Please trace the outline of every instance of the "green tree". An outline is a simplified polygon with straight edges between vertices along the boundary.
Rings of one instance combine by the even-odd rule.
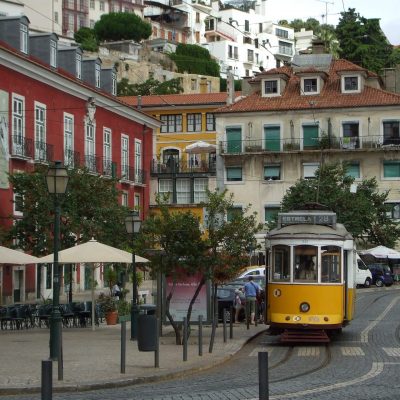
[[[338,222],[343,223],[357,240],[366,244],[384,245],[390,247],[394,246],[400,235],[400,226],[388,217],[386,213],[387,209],[386,201],[388,196],[388,192],[380,193],[378,187],[376,179],[365,179],[358,184],[356,193],[351,193],[350,188],[355,179],[347,175],[346,165],[336,164],[324,164],[316,171],[316,179],[307,180],[301,179],[287,191],[282,201],[282,210],[287,211],[298,208],[305,203],[318,202],[326,206],[337,214]]]
[[[379,19],[366,19],[356,12],[354,8],[349,8],[348,12],[342,12],[339,22],[336,28],[336,33],[340,46],[340,57],[344,58],[352,62],[356,63],[369,70],[379,73],[384,67],[389,66],[391,56],[393,49],[388,40],[380,28]]]
[[[118,13],[112,12],[101,16],[100,20],[95,23],[94,28],[95,34],[99,41],[133,40],[139,42],[150,37],[152,31],[151,24],[143,20],[135,14],[122,12],[123,13]]]
[[[100,241],[113,246],[123,247],[127,241],[124,223],[124,218],[126,214],[126,208],[119,205],[118,200],[118,191],[116,187],[116,181],[111,179],[104,179],[92,175],[86,170],[74,169],[69,171],[70,178],[67,191],[62,202],[61,211],[61,248],[68,248],[79,242],[85,242],[93,237]],[[17,204],[23,213],[23,217],[14,218],[14,225],[8,233],[9,239],[17,239],[21,248],[37,256],[42,256],[53,251],[53,226],[54,219],[53,212],[54,208],[52,196],[48,195],[45,178],[47,168],[42,167],[31,173],[14,173],[10,175],[9,179],[14,189],[20,196],[16,197]]]
[[[117,87],[117,92],[119,96],[123,96],[154,95],[178,94],[184,91],[182,86],[180,78],[174,78],[167,81],[161,82],[153,78],[150,78],[143,83],[139,84],[131,84],[127,78],[122,78],[120,82],[118,82]]]
[[[339,58],[340,50],[339,42],[336,36],[336,34],[334,28],[333,30],[331,25],[322,25],[317,36],[318,38],[324,42],[325,46],[325,51],[330,54],[335,58]]]
[[[183,72],[212,76],[220,76],[220,68],[218,62],[212,58],[208,50],[200,46],[196,45],[179,43],[176,49],[175,53],[170,53],[169,56],[175,63],[180,73],[185,73]]]
[[[94,30],[86,27],[81,27],[74,35],[74,39],[80,46],[83,50],[94,52],[98,51],[98,42]]]

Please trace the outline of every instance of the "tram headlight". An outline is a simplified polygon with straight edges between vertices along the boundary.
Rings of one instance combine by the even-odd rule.
[[[300,304],[300,311],[303,312],[308,312],[310,309],[310,305],[306,302],[304,302]]]

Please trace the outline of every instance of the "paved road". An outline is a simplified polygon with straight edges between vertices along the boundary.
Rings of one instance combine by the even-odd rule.
[[[349,399],[362,400],[400,400],[400,320],[400,300],[399,291],[372,289],[359,292],[356,305],[357,316],[350,326],[328,345],[304,346],[284,346],[279,344],[276,337],[262,335],[247,345],[228,362],[205,372],[175,380],[150,384],[80,393],[67,393],[54,395],[55,400],[111,399],[160,400],[197,400],[258,399],[257,351],[269,351],[270,399],[345,400]],[[41,397],[32,395],[28,397],[18,396],[17,399],[37,399]],[[15,399],[15,397],[5,397],[1,399]]]

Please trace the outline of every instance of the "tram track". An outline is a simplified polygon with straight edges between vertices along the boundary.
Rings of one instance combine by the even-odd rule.
[[[374,304],[383,298],[390,295],[392,293],[390,293],[381,294],[381,295],[377,297],[374,297],[372,301],[370,301],[359,310],[357,310],[355,315],[354,320],[355,320],[366,311]],[[371,292],[370,292],[371,296],[375,293]]]

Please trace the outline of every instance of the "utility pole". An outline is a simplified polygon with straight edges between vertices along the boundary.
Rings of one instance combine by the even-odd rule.
[[[328,4],[334,5],[334,2],[326,1],[328,0],[315,0],[317,1],[325,3],[325,10],[326,8],[325,17],[325,24],[327,24],[328,8]]]

